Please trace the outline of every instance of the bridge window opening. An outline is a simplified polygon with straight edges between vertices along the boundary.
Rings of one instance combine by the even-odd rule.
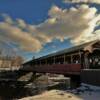
[[[56,57],[54,55],[52,58],[53,60],[53,64],[56,64]]]
[[[47,61],[48,60],[44,59],[44,63],[46,66],[47,62]]]
[[[56,64],[59,64],[59,58],[60,57],[56,56],[55,61]]]
[[[34,66],[38,65],[37,64],[36,60],[34,63]]]
[[[35,61],[33,61],[32,64],[32,66],[35,66]]]
[[[47,65],[51,64],[50,63],[50,59],[48,57],[47,61]]]
[[[35,61],[35,66],[37,66],[37,61]]]
[[[53,57],[51,57],[47,59],[47,65],[51,65],[53,63],[52,58]]]
[[[36,66],[39,66],[39,61],[36,61]]]
[[[65,64],[70,64],[71,62],[71,56],[69,56],[65,55]]]
[[[57,64],[57,57],[55,57],[55,64]]]
[[[61,54],[60,56],[55,57],[55,64],[63,64],[64,62],[64,58]]]
[[[40,67],[41,65],[41,61],[39,59],[38,64]]]
[[[54,64],[54,58],[52,56],[51,63],[52,64]]]
[[[56,64],[56,57],[54,55],[54,64]]]
[[[33,63],[31,61],[30,66],[33,66]]]
[[[44,65],[45,64],[45,60],[41,60],[41,64]]]
[[[45,59],[45,65],[47,65],[47,59]]]
[[[35,60],[33,63],[33,66],[37,65],[36,64]]]
[[[53,57],[51,57],[47,59],[47,63],[48,65],[52,65],[54,62],[54,61]]]
[[[73,63],[77,63],[76,64],[80,63],[80,55],[73,55]]]
[[[63,64],[64,62],[64,56],[60,56],[59,61],[60,59],[60,64]]]

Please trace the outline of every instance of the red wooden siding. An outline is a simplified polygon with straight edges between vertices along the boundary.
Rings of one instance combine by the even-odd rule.
[[[33,71],[34,72],[36,72],[39,73],[37,72],[42,73],[52,73],[65,74],[79,74],[81,70],[81,65],[79,64],[55,64],[51,65],[47,65],[35,66],[28,66],[28,68],[26,69]]]

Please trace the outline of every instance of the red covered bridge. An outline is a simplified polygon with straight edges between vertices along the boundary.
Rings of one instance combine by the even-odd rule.
[[[80,45],[67,49],[51,54],[38,58],[34,59],[23,64],[23,66],[22,70],[26,71],[30,71],[36,73],[53,73],[57,74],[72,75],[80,75],[81,70],[84,69],[91,69],[100,68],[100,41],[98,40],[94,41],[93,41]]]

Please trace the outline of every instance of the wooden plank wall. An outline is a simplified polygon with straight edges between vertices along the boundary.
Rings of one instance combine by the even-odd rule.
[[[86,70],[82,70],[81,73],[81,82],[84,83],[93,85],[100,86],[100,69],[84,69]]]

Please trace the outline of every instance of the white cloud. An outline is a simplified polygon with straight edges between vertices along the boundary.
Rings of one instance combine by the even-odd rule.
[[[100,4],[100,0],[64,0],[65,3],[95,3]]]
[[[25,20],[19,19],[13,20],[11,17],[5,14],[1,15],[5,18],[4,19],[1,23],[0,21],[0,43],[3,42],[7,44],[7,45],[11,43],[16,44],[18,49],[21,50],[27,51],[36,52],[40,51],[45,43],[50,42],[50,41],[47,37],[47,36],[43,34],[38,32],[38,34],[36,29],[35,27],[37,26],[27,24],[23,21]]]
[[[13,42],[18,45],[19,45],[19,48],[25,50],[33,51],[37,51],[42,47],[39,41],[33,36],[27,32],[22,31],[20,28],[13,26],[12,25],[5,22],[0,22],[0,38],[1,40],[5,40],[7,42]]]
[[[49,14],[50,18],[43,23],[38,26],[37,29],[39,31],[47,35],[51,38],[57,38],[61,40],[64,40],[64,38],[72,38],[70,39],[74,41],[73,42],[80,44],[79,43],[84,40],[86,40],[86,38],[90,36],[90,38],[92,34],[97,24],[97,23],[100,19],[100,14],[97,14],[97,9],[95,7],[91,7],[91,8],[87,5],[82,5],[77,8],[71,7],[73,8],[68,9],[64,9],[64,10],[61,9],[56,6],[53,6],[49,12]],[[93,36],[92,39],[94,39]],[[83,41],[85,42],[87,41]]]

